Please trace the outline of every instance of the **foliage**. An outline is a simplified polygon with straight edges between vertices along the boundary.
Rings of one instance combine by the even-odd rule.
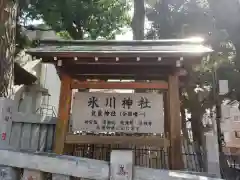
[[[134,12],[131,24],[131,26],[133,33],[133,39],[136,40],[143,40],[144,38],[144,32],[145,16],[145,0],[135,0],[133,1],[134,5]]]
[[[211,45],[215,52],[209,59],[204,59],[199,67],[193,68],[186,63],[184,66],[188,69],[189,74],[186,85],[189,86],[185,89],[189,92],[183,94],[189,96],[191,95],[203,96],[200,94],[208,94],[209,96],[204,95],[205,97],[203,102],[198,100],[199,105],[202,109],[202,112],[205,112],[205,109],[210,108],[214,105],[211,89],[212,85],[212,71],[216,65],[219,73],[219,78],[224,79],[228,79],[233,93],[233,89],[240,89],[235,83],[235,87],[232,87],[235,78],[240,75],[236,69],[234,60],[235,50],[227,31],[216,27],[216,20],[213,15],[207,0],[196,1],[174,0],[168,1],[164,1],[156,2],[153,7],[148,8],[148,19],[153,22],[151,31],[147,34],[147,38],[164,38],[169,37],[173,38],[190,36],[195,35],[199,35],[207,39],[208,45]],[[189,97],[187,98],[182,98],[186,100],[183,104],[188,110],[195,104],[197,98]],[[195,88],[202,89],[196,92]]]
[[[217,70],[218,78],[229,80],[230,91],[231,92],[224,97],[236,99],[240,98],[240,86],[235,82],[240,76],[239,69],[236,65],[237,59],[235,58],[237,49],[233,42],[237,40],[236,35],[232,36],[232,31],[240,21],[236,19],[237,10],[235,13],[234,23],[230,23],[231,19],[226,19],[229,10],[223,7],[224,1],[220,0],[222,4],[221,9],[219,6],[219,1],[209,0],[198,0],[200,1],[192,0],[187,1],[185,0],[162,0],[149,5],[147,9],[147,16],[150,21],[152,21],[152,28],[146,35],[148,39],[169,38],[174,38],[199,35],[208,40],[206,43],[212,47],[215,51],[210,58],[203,59],[200,65],[193,67],[191,66],[191,62],[186,62],[184,65],[188,72],[185,85],[181,90],[181,107],[187,109],[190,114],[191,112],[191,119],[190,119],[192,127],[194,140],[199,143],[200,146],[204,144],[202,139],[203,133],[203,127],[202,118],[207,109],[212,109],[215,104],[213,97],[213,74],[215,70]],[[218,15],[221,20],[218,24]],[[218,14],[217,18],[214,14]],[[236,39],[231,39],[231,36]]]
[[[93,1],[85,0],[40,0],[30,0],[29,5],[25,4],[23,8],[25,17],[33,19],[41,19],[45,21],[47,25],[53,28],[56,32],[60,32],[60,35],[64,35],[64,37],[68,37],[67,32],[72,39],[83,39],[85,38],[96,39],[100,37],[103,37],[107,39],[113,39],[116,33],[120,32],[121,28],[130,24],[128,13],[127,13],[130,7],[122,0],[91,0]]]
[[[223,67],[219,70],[219,74],[222,79],[224,77],[229,80],[230,92],[228,95],[229,98],[239,100],[240,102],[240,87],[236,81],[239,77],[240,71],[240,38],[239,34],[240,28],[240,19],[238,18],[240,14],[240,1],[236,0],[228,1],[220,0],[216,2],[216,1],[212,0],[208,0],[211,11],[215,19],[216,28],[220,29],[224,29],[228,34],[229,41],[231,42],[234,48],[235,52],[235,56],[234,60],[231,64],[231,68],[230,69],[226,69],[226,72]]]
[[[0,4],[0,58],[1,59],[0,64],[1,69],[0,72],[0,96],[3,97],[9,97],[11,94],[11,88],[13,80],[13,65],[15,49],[15,36],[17,11],[18,4],[14,1],[2,0]]]
[[[59,31],[61,32],[57,32],[57,35],[63,39],[65,40],[69,40],[72,39],[70,35],[67,31]]]

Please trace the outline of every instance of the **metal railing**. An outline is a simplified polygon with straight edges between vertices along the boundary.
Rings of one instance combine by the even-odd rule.
[[[74,145],[74,150],[72,155],[75,156],[101,160],[110,161],[110,155],[112,150],[119,149],[132,150],[134,153],[134,162],[136,166],[140,166],[149,168],[160,169],[169,169],[169,163],[168,159],[169,155],[169,151],[171,147],[167,148],[158,148],[142,146],[134,146],[112,145],[106,145],[80,144],[78,145]],[[198,162],[197,161],[197,157],[200,154],[184,152],[182,154],[184,161],[184,169],[181,170],[183,170],[199,172],[203,172],[203,168],[200,167]]]
[[[223,178],[229,180],[240,180],[240,156],[234,155],[227,155],[222,153],[221,156],[221,173]]]

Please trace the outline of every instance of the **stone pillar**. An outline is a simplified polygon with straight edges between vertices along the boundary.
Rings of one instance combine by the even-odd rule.
[[[217,177],[221,177],[220,173],[219,154],[218,146],[217,137],[215,133],[210,132],[205,134],[206,141],[207,159],[207,171],[209,174],[213,174],[217,176]]]

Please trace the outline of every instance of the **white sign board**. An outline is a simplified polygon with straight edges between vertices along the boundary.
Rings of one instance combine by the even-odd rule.
[[[228,84],[228,80],[219,80],[219,95],[224,95],[228,93],[229,91]]]
[[[3,148],[7,148],[9,144],[11,128],[12,126],[12,113],[15,112],[16,112],[15,102],[13,100],[5,98],[0,98],[0,147]]]
[[[110,180],[132,180],[133,174],[133,153],[132,151],[120,150],[115,150],[111,152],[110,169]]]
[[[137,133],[164,133],[163,98],[162,94],[144,93],[132,93],[128,94],[124,93],[97,93],[79,92],[75,92],[73,100],[72,116],[73,124],[73,131],[80,131],[103,132],[114,132]]]

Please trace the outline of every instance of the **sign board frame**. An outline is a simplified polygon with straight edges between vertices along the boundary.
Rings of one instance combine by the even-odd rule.
[[[151,93],[117,93],[85,92],[76,92],[73,97],[72,116],[72,130],[74,131],[101,132],[114,132],[133,133],[160,134],[164,132],[164,125],[163,94]]]

